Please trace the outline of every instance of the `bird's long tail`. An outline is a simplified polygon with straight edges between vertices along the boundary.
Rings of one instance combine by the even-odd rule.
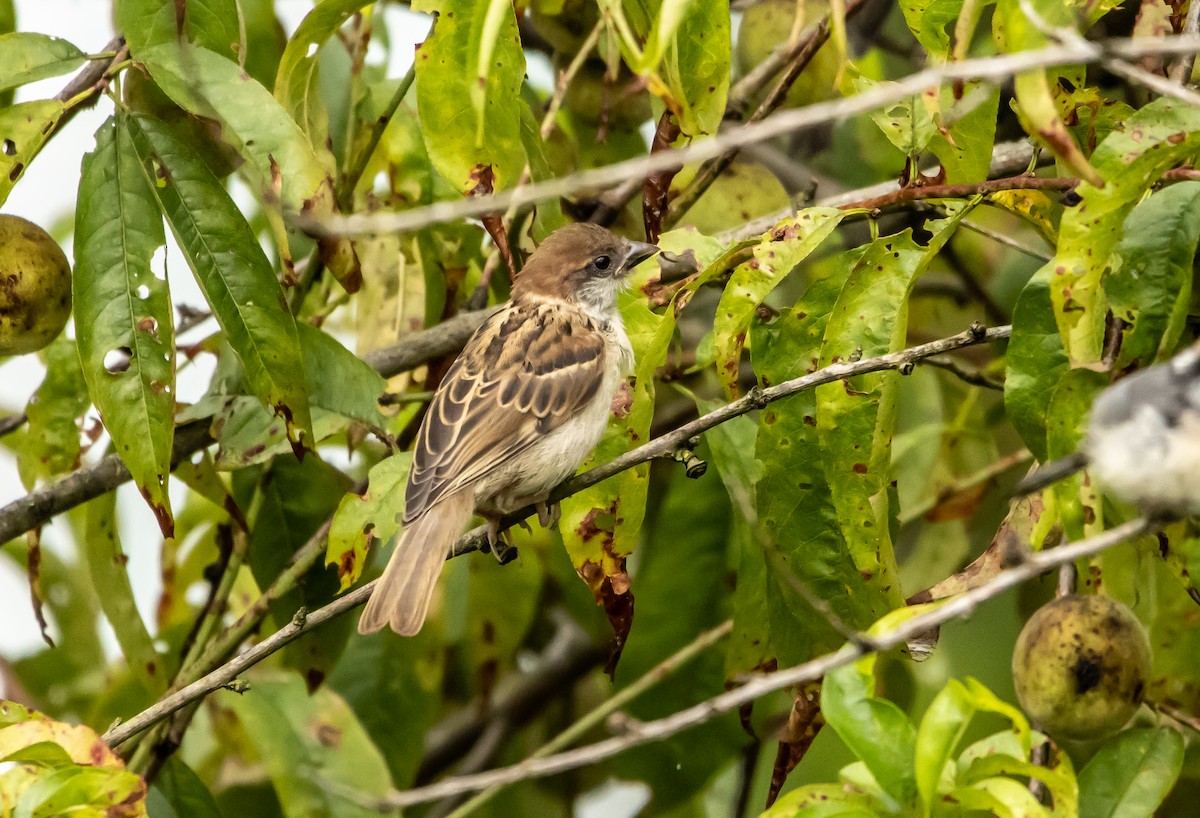
[[[411,636],[420,630],[426,617],[441,570],[450,548],[468,523],[473,512],[473,492],[468,488],[447,496],[406,527],[402,533],[382,575],[371,594],[358,624],[359,633],[371,633],[387,625],[400,635]]]

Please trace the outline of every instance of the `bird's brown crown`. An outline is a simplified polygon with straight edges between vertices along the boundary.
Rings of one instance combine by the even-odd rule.
[[[512,295],[515,300],[527,295],[546,296],[570,301],[578,299],[582,290],[597,279],[611,279],[623,274],[630,243],[603,227],[587,223],[565,225],[546,238],[531,255],[514,283]]]

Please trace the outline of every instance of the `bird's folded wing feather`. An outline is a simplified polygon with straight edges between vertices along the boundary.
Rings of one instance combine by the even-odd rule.
[[[582,410],[597,394],[605,375],[605,342],[597,327],[583,313],[559,304],[513,304],[491,317],[472,338],[445,377],[430,406],[417,440],[406,493],[405,522],[420,516],[445,495],[483,477]]]

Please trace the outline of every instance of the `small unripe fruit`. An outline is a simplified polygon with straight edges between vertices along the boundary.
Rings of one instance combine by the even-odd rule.
[[[71,271],[67,258],[53,238],[40,227],[20,217],[0,213],[0,355],[24,354],[42,349],[58,336],[65,325],[71,311]]]
[[[1127,607],[1107,597],[1067,595],[1044,606],[1034,613],[1019,635],[1013,654],[1012,666],[1017,697],[1032,721],[1054,737],[1081,740],[1095,740],[1116,731],[1128,722],[1140,705],[1151,667],[1150,646],[1142,626]]]

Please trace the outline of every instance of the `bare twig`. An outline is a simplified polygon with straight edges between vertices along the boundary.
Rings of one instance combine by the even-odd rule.
[[[1200,106],[1200,95],[1186,87],[1125,60],[1117,59],[1104,61],[1104,66],[1111,72],[1128,80],[1142,85],[1161,95],[1174,98],[1194,106]]]
[[[1190,84],[1195,58],[1195,52],[1181,55],[1180,58],[1172,68],[1169,75],[1171,80],[1182,85]],[[1196,36],[1200,31],[1200,3],[1191,3],[1180,33],[1185,36]]]
[[[639,745],[662,740],[732,711],[767,694],[822,677],[829,672],[852,662],[869,652],[865,639],[848,642],[839,649],[800,665],[767,675],[751,678],[746,684],[659,720],[634,724],[621,735],[550,757],[527,760],[515,765],[474,775],[448,779],[431,785],[396,793],[382,801],[380,806],[399,808],[441,799],[465,792],[547,776],[596,763]],[[999,574],[990,582],[914,616],[886,632],[872,634],[870,639],[876,650],[891,649],[951,620],[970,615],[980,604],[1011,588],[1035,578],[1065,563],[1088,557],[1153,530],[1153,524],[1143,518],[1138,518],[1094,537],[1032,554],[1024,562]]]
[[[1012,328],[1006,326],[989,329],[976,327],[954,336],[874,358],[831,365],[816,372],[763,389],[753,389],[742,398],[709,413],[562,484],[551,494],[550,501],[555,502],[638,464],[662,457],[692,438],[722,423],[804,390],[860,374],[900,368],[915,361],[955,349],[1008,337]],[[165,718],[188,703],[220,688],[248,668],[309,630],[365,602],[374,586],[372,581],[279,630],[271,636],[205,676],[190,683],[126,722],[110,729],[104,736],[106,743],[117,745]],[[453,557],[476,550],[487,541],[485,525],[459,537],[449,556]],[[319,531],[297,554],[285,573],[300,571],[305,559],[322,552],[323,531]],[[249,631],[237,638],[237,632],[244,629],[236,625],[211,644],[205,656],[209,657],[221,650],[231,650]],[[510,526],[534,513],[536,509],[529,507],[502,520],[503,526]],[[259,600],[251,608],[264,610],[269,603]],[[250,623],[249,613],[238,622]],[[282,574],[271,587],[280,587]]]
[[[28,418],[25,412],[21,412],[15,414],[9,415],[0,420],[0,437],[4,436],[14,431],[22,426],[27,422]]]
[[[713,158],[730,149],[760,142],[787,133],[871,111],[946,83],[961,80],[997,81],[1034,69],[1070,64],[1102,62],[1114,58],[1136,59],[1146,55],[1194,53],[1200,49],[1200,37],[1172,37],[1069,42],[1014,54],[977,58],[930,67],[895,82],[882,85],[854,96],[781,112],[758,123],[752,123],[680,149],[637,158],[576,173],[523,188],[466,200],[445,201],[401,212],[342,215],[331,215],[323,218],[292,216],[301,227],[320,236],[343,236],[412,231],[431,224],[479,217],[515,204],[520,205],[578,193],[590,189],[605,189],[634,178],[640,179],[675,165]]]

